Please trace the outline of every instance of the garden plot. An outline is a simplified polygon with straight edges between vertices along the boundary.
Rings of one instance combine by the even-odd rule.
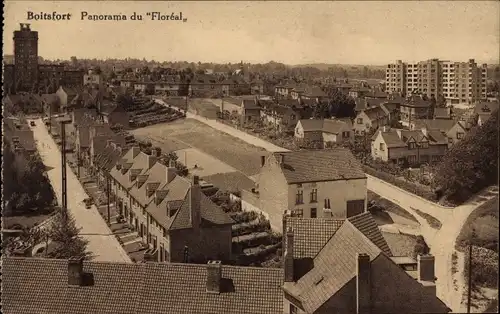
[[[206,154],[199,150],[194,148],[189,148],[175,151],[180,160],[189,170],[193,175],[197,175],[201,177],[210,176],[216,174],[227,173],[237,171],[234,168],[207,154]]]

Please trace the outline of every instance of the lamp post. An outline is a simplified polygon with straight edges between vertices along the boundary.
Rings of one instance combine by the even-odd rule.
[[[468,256],[469,260],[468,273],[468,294],[467,309],[467,313],[471,313],[471,309],[472,289],[472,280],[473,262],[472,257],[473,259],[473,255],[472,253],[473,249],[472,245],[473,245],[472,241],[475,237],[475,230],[474,227],[471,234],[471,238],[469,240]]]
[[[64,214],[67,214],[67,185],[66,162],[66,138],[65,125],[72,121],[66,117],[64,117],[57,120],[58,123],[60,123],[61,129],[60,134],[61,132],[61,168],[62,190],[62,210]]]

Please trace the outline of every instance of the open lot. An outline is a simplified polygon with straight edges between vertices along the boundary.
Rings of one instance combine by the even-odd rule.
[[[186,148],[188,149],[177,150],[176,153],[179,158],[179,161],[183,163],[189,170],[191,174],[197,175],[201,177],[210,176],[214,174],[226,173],[230,172],[234,172],[237,170],[230,166],[211,156],[197,149],[193,148]]]
[[[260,156],[267,153],[264,149],[248,144],[239,139],[212,128],[202,123],[192,119],[186,119],[184,120],[160,124],[138,129],[132,131],[133,135],[140,139],[150,140],[155,145],[160,147],[163,152],[167,152],[174,151],[191,147],[199,150],[218,159],[224,163],[248,176],[252,176],[256,174],[260,171]]]

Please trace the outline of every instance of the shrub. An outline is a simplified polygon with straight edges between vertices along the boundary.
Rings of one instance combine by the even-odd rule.
[[[424,239],[423,236],[420,235],[416,237],[416,243],[414,247],[413,255],[413,259],[414,257],[416,259],[418,255],[424,255],[429,254],[430,250],[430,249]]]
[[[410,182],[400,179],[389,173],[384,172],[374,169],[367,165],[363,165],[364,170],[367,174],[371,175],[405,190],[428,200],[434,202],[438,200],[436,194],[432,191],[420,186]]]
[[[472,283],[473,287],[483,286],[494,289],[497,288],[498,268],[498,254],[495,252],[484,248],[478,247],[473,246]],[[468,283],[469,273],[469,265],[470,261],[469,258],[468,253],[466,253],[464,274],[465,282]]]

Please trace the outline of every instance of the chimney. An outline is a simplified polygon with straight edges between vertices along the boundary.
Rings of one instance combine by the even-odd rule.
[[[418,280],[421,281],[425,281],[434,282],[435,280],[435,273],[434,268],[435,260],[434,256],[430,255],[418,255],[417,260]]]
[[[262,156],[260,157],[261,159],[261,166],[262,168],[265,164],[266,156]]]
[[[188,246],[186,246],[184,247],[183,256],[183,263],[189,263],[189,251]]]
[[[201,222],[201,210],[200,206],[201,196],[201,188],[199,184],[199,177],[195,175],[192,179],[191,187],[189,191],[190,209],[190,217],[191,223],[193,228],[198,228]]]
[[[150,155],[148,155],[147,158],[148,165],[148,169],[151,169],[156,162],[157,160],[156,156]]]
[[[167,195],[169,191],[170,190],[156,190],[155,193],[155,204],[158,205],[164,200]]]
[[[159,184],[157,183],[148,183],[146,186],[146,191],[147,197],[150,197],[155,193],[157,185]]]
[[[436,297],[435,271],[434,269],[435,265],[435,260],[434,256],[430,255],[419,255],[417,258],[417,264],[418,280],[420,284],[422,284],[425,294],[429,297]]]
[[[286,233],[286,245],[284,255],[284,277],[285,275],[284,281],[287,282],[294,282],[294,255],[293,251],[294,241],[294,233],[292,228],[288,226]]]
[[[207,268],[207,272],[206,291],[209,293],[219,294],[221,291],[221,286],[222,272],[221,261],[216,260],[218,261],[208,261]]]
[[[175,160],[174,162],[171,158],[169,161],[169,165],[166,169],[166,180],[167,184],[171,182],[176,176],[177,170],[175,166]]]
[[[371,287],[370,256],[364,253],[357,253],[356,276],[356,304],[357,314],[369,314],[371,311]]]
[[[138,175],[137,178],[137,187],[139,188],[147,181],[148,175]]]
[[[333,214],[330,205],[330,200],[326,198],[324,201],[323,214],[323,218],[332,218],[333,216]]]
[[[280,154],[279,153],[278,158],[279,165],[283,165],[284,163],[284,158],[285,158],[284,154]]]
[[[71,257],[68,261],[68,285],[77,286],[81,286],[83,283],[83,257]]]
[[[132,154],[133,156],[131,157],[135,158],[140,152],[140,147],[136,146],[135,146],[133,147],[132,148]]]

